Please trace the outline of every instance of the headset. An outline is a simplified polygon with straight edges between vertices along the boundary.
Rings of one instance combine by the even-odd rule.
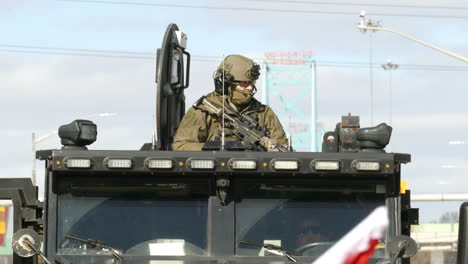
[[[213,79],[214,77],[215,92],[221,95],[225,94],[229,94],[229,89],[231,86],[234,79],[233,75],[232,75],[228,73],[224,70],[222,69],[218,69],[214,74]]]
[[[223,64],[223,68],[219,68],[215,71],[213,75],[216,93],[221,94],[219,95],[225,94],[229,94],[229,89],[232,85],[234,81],[234,79],[233,75],[229,74],[230,70],[231,70],[232,66],[231,64]],[[260,74],[260,67],[257,63],[253,63],[252,68],[248,70],[248,71],[247,75],[254,80],[258,79],[258,78]],[[256,88],[255,85],[253,86],[254,94],[257,90]]]

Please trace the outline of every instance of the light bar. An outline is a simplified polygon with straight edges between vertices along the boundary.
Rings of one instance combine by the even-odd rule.
[[[90,159],[76,158],[69,158],[65,160],[64,163],[67,168],[91,168],[92,166],[92,162]]]
[[[274,160],[273,159],[272,164],[273,169],[278,170],[298,170],[299,168],[299,162],[294,160]]]
[[[353,166],[356,170],[361,171],[380,171],[381,166],[379,161],[354,161],[353,164]]]
[[[213,169],[215,168],[215,164],[214,160],[208,159],[210,160],[200,159],[193,159],[189,161],[191,162],[186,162],[188,163],[190,168],[193,169]]]
[[[149,159],[151,160],[147,160],[146,164],[147,168],[152,169],[169,169],[173,168],[174,164],[174,163],[172,160],[168,159]]]
[[[257,165],[257,164],[256,160],[232,160],[230,163],[231,168],[235,170],[252,170],[256,169]]]
[[[114,159],[109,158],[106,162],[106,166],[109,168],[116,169],[128,169],[133,167],[133,161],[130,159]]]
[[[340,162],[338,161],[313,161],[312,166],[314,170],[321,171],[336,171],[340,170]]]

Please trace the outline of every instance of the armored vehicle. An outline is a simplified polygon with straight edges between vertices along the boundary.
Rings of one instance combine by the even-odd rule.
[[[276,152],[217,150],[212,148],[208,151],[171,151],[171,145],[177,126],[185,112],[184,89],[189,86],[190,54],[185,50],[186,37],[174,23],[167,28],[162,47],[157,54],[157,132],[152,143],[145,143],[140,150],[92,150],[87,147],[96,140],[97,126],[89,120],[76,120],[58,129],[63,148],[37,151],[37,158],[45,162],[45,201],[38,201],[37,190],[28,179],[1,179],[0,199],[12,199],[14,207],[14,264],[29,263],[277,263],[296,262],[311,263],[378,206],[387,205],[390,223],[386,238],[378,244],[370,263],[409,263],[409,257],[417,250],[409,238],[411,224],[417,224],[417,209],[410,207],[410,192],[401,187],[401,171],[404,164],[410,162],[410,154],[387,153],[383,150],[390,137],[391,128],[385,125],[364,129],[359,127],[358,117],[345,115],[334,131],[324,134],[323,152]]]

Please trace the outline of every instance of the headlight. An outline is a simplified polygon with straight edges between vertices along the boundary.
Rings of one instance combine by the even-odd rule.
[[[294,160],[273,160],[272,163],[272,168],[276,170],[298,170],[299,168],[299,162]]]
[[[376,161],[359,161],[355,160],[352,164],[353,168],[358,171],[380,171],[381,167],[381,166],[380,162]]]
[[[147,168],[152,169],[172,169],[174,165],[174,163],[172,160],[168,159],[148,159],[146,162],[146,164]]]
[[[252,170],[256,169],[257,165],[257,164],[256,160],[231,160],[230,163],[230,167],[235,170]]]
[[[321,161],[317,160],[312,162],[312,166],[314,170],[321,171],[336,171],[340,170],[340,162],[338,161]]]
[[[90,159],[78,158],[66,158],[64,161],[65,166],[68,168],[91,168],[92,166],[92,162]]]
[[[191,169],[213,169],[215,168],[215,164],[214,160],[210,159],[190,159],[187,163]]]
[[[128,169],[133,167],[133,161],[130,159],[121,159],[113,158],[109,158],[104,161],[106,166],[111,169]]]

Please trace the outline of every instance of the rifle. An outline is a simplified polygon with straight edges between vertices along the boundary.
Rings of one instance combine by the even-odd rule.
[[[249,145],[260,151],[287,152],[291,151],[286,147],[269,138],[265,130],[260,130],[256,121],[252,118],[248,116],[242,116],[238,115],[233,111],[231,109],[225,108],[223,114],[223,109],[215,105],[209,101],[205,98],[202,99],[203,103],[207,106],[207,110],[211,113],[217,115],[220,119],[225,118],[223,119],[233,126],[234,130],[234,134],[240,138],[245,145]]]

